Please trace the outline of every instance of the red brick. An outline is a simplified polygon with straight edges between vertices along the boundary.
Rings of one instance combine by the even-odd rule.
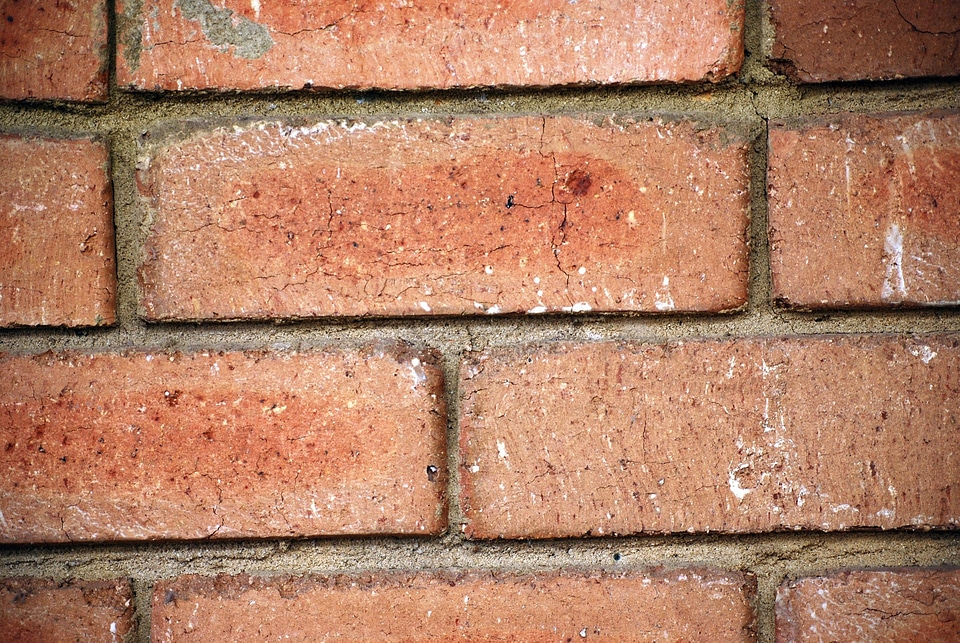
[[[104,102],[108,94],[107,0],[3,0],[0,4],[0,99],[55,99],[84,102]]]
[[[690,122],[635,121],[627,118],[562,116],[401,120],[371,124],[323,122],[309,127],[262,123],[167,136],[157,133],[142,156],[139,180],[151,226],[141,273],[143,314],[149,320],[224,319],[325,316],[460,314],[566,311],[716,311],[736,308],[746,302],[748,197],[745,141],[723,129],[702,129]]]
[[[777,642],[784,643],[811,641],[960,641],[960,572],[956,569],[901,568],[888,570],[846,571],[823,577],[805,578],[786,583],[778,589],[776,611]]]
[[[0,386],[0,514],[0,542],[266,537],[382,533],[434,534],[445,529],[445,419],[440,371],[427,357],[402,346],[359,350],[276,354],[261,352],[170,354],[161,352],[87,355],[77,353],[7,356],[0,361],[0,371],[7,374]]]
[[[497,349],[469,355],[462,366],[460,447],[462,502],[469,537],[542,538],[648,532],[758,532],[783,529],[831,530],[912,527],[957,528],[960,523],[960,334],[909,338],[890,336],[811,337],[681,342],[664,345],[622,343],[562,344]]]
[[[402,89],[489,86],[535,86],[614,83],[716,81],[738,71],[743,59],[743,2],[723,0],[622,3],[604,3],[597,0],[496,3],[492,0],[451,4],[437,1],[376,3],[370,0],[348,3],[267,2],[191,0],[119,0],[118,5],[119,38],[118,85],[145,90],[213,89],[226,91],[268,88],[373,88]]]
[[[83,641],[113,643],[124,640],[133,627],[132,589],[128,580],[98,581],[53,581],[23,578],[0,579],[0,639],[21,643],[43,643],[51,641]]]
[[[115,322],[116,279],[112,189],[108,169],[109,155],[104,143],[90,138],[64,139],[29,138],[4,134],[0,139],[0,327],[23,325],[55,325],[70,326],[109,325]]]
[[[930,112],[922,114],[890,115],[848,115],[791,123],[773,123],[769,135],[769,211],[773,297],[785,305],[807,308],[955,305],[960,303],[960,112]]]
[[[737,573],[690,569],[641,573],[550,573],[531,575],[473,572],[290,578],[221,577],[211,578],[188,576],[155,585],[152,615],[152,641],[254,641],[273,640],[310,641],[331,640],[372,641],[566,641],[587,639],[591,641],[754,641],[752,602],[756,586],[754,578]]]
[[[769,0],[775,35],[771,63],[795,81],[808,83],[844,80],[874,80],[931,76],[955,76],[960,74],[960,3],[939,0],[860,0],[840,3],[832,0]]]

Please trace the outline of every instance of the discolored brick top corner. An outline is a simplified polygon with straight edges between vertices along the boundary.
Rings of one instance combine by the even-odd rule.
[[[940,0],[864,0],[840,3],[832,0],[770,0],[770,13],[775,33],[770,64],[796,82],[813,83],[836,81],[880,80],[922,77],[948,77],[960,75],[960,3]]]
[[[348,3],[243,2],[236,0],[214,3],[209,0],[119,0],[117,9],[118,33],[117,79],[119,86],[145,91],[378,88],[395,90],[465,88],[486,86],[529,87],[634,83],[719,81],[737,72],[743,61],[744,3],[740,0],[672,1],[642,0],[636,3],[602,3],[596,0],[507,3],[485,0],[468,3],[375,3],[370,0]]]

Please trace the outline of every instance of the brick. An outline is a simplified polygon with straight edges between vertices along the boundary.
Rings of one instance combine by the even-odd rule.
[[[466,534],[474,538],[545,538],[649,532],[760,532],[785,529],[840,530],[859,528],[958,528],[960,511],[960,334],[915,338],[891,336],[815,337],[693,341],[658,345],[615,343],[529,345],[468,354],[461,369],[460,474]]]
[[[960,570],[953,568],[901,568],[885,570],[844,571],[823,577],[804,578],[786,583],[779,588],[776,607],[776,640],[781,643],[811,641],[960,641]]]
[[[107,34],[107,0],[3,0],[0,4],[0,98],[13,99],[61,100],[83,102],[103,102],[107,99],[109,58]]]
[[[350,3],[250,2],[243,0],[119,0],[118,85],[143,90],[245,90],[269,88],[375,88],[396,89],[625,83],[717,81],[739,71],[743,58],[743,2],[722,0],[621,3],[603,3],[598,0],[497,3],[493,1],[451,4],[436,2],[375,3],[371,0]]]
[[[3,357],[0,368],[7,375],[0,385],[0,485],[0,542],[34,542],[306,536],[336,534],[435,534],[445,529],[445,419],[440,372],[430,357],[403,346],[372,346],[359,350],[295,353],[239,352],[181,354],[160,352],[87,354],[69,353]]]
[[[814,83],[832,81],[873,80],[936,76],[956,76],[960,71],[960,4],[935,0],[860,0],[840,3],[829,0],[769,0],[774,33],[771,66],[785,73],[795,82]]]
[[[151,135],[140,161],[139,185],[151,226],[140,271],[143,315],[150,320],[181,320],[383,315],[533,313],[571,311],[716,311],[733,309],[746,302],[748,194],[745,140],[729,131],[690,123],[579,116],[544,117],[416,119],[369,123],[325,122],[299,127],[270,122],[175,133]]]
[[[790,123],[772,123],[769,134],[769,216],[773,296],[780,304],[807,309],[828,308],[955,305],[960,303],[960,111],[901,115],[848,115]]]
[[[85,641],[111,643],[124,640],[133,629],[132,589],[128,580],[95,581],[53,581],[25,578],[0,579],[0,630],[3,640],[24,643],[51,641]]]
[[[485,641],[652,641],[657,640],[754,641],[752,600],[757,586],[754,577],[738,573],[691,569],[668,571],[609,573],[566,572],[529,575],[485,572],[393,574],[356,576],[259,578],[246,576],[184,577],[156,584],[153,597],[152,641],[266,640],[317,641],[323,640],[410,641],[458,640]]]
[[[116,296],[116,278],[112,188],[109,176],[109,154],[104,143],[91,138],[55,139],[0,135],[0,327],[44,325],[67,326],[111,325],[115,322]]]

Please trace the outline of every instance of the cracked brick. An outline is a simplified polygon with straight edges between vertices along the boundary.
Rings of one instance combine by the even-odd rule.
[[[824,576],[803,578],[786,582],[778,589],[776,603],[776,640],[780,643],[799,643],[819,641],[869,640],[874,641],[960,641],[960,568],[939,568],[905,567],[879,570],[846,570]]]
[[[115,322],[117,291],[112,186],[109,177],[109,153],[103,142],[92,138],[58,139],[1,135],[0,140],[0,327],[21,326],[90,326],[111,325]]]
[[[377,3],[370,0],[324,3],[220,1],[216,8],[206,0],[118,0],[118,85],[147,91],[212,89],[220,91],[311,88],[406,89],[500,86],[594,85],[631,83],[719,81],[738,71],[743,59],[743,2],[726,0],[617,3],[557,0],[521,3],[478,2],[449,4],[433,2]]]
[[[323,122],[305,125],[270,122],[198,129],[185,135],[177,126],[153,132],[143,144],[138,180],[150,227],[140,271],[143,315],[149,320],[300,318],[306,317],[621,311],[726,311],[745,304],[747,279],[748,179],[745,138],[728,128],[699,126],[693,122],[587,116],[403,119],[374,122]]]
[[[960,390],[960,335],[952,334],[914,337],[870,336],[705,340],[657,345],[629,343],[554,344],[499,348],[467,355],[460,370],[460,481],[466,534],[473,538],[553,538],[681,532],[763,532],[787,529],[830,531],[863,528],[956,528],[960,523]]]
[[[446,528],[445,421],[441,375],[434,356],[403,345],[373,345],[362,349],[304,353],[232,352],[186,354],[155,352],[85,354],[73,352],[0,357],[0,424],[4,429],[0,453],[0,543],[310,536],[340,534],[435,534]]]
[[[935,0],[862,0],[840,3],[824,0],[770,0],[770,10],[775,32],[771,64],[795,81],[809,83],[836,81],[875,80],[920,77],[950,77],[960,74],[960,3]]]
[[[36,0],[27,2],[0,2],[0,98],[11,99],[61,100],[83,102],[105,102],[108,92],[107,75],[109,62],[107,32],[107,0]]]

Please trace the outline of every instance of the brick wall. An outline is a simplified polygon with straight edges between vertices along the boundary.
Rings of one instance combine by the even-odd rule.
[[[314,3],[202,0],[0,2],[0,631],[7,640],[645,640],[960,640],[960,9],[932,1],[798,2],[366,2]]]

